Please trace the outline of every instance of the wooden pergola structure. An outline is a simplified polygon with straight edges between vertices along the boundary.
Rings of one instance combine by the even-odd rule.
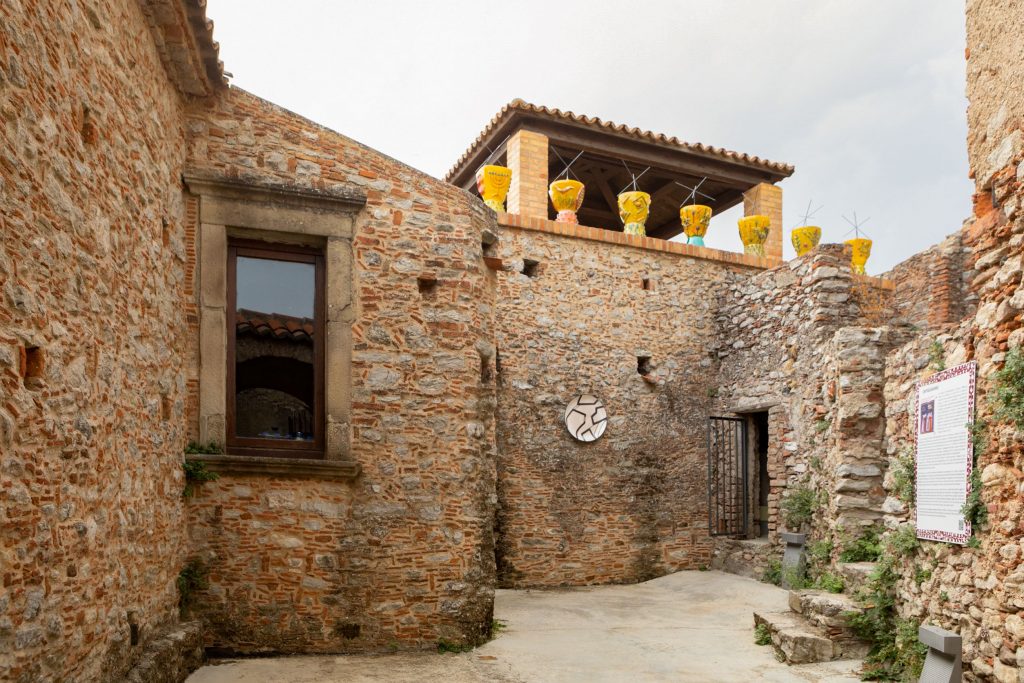
[[[793,166],[701,144],[687,143],[671,137],[515,100],[501,110],[446,176],[447,182],[475,191],[475,171],[485,164],[509,165],[509,146],[516,144],[522,132],[532,133],[532,140],[547,139],[547,159],[539,162],[544,168],[528,169],[517,152],[513,184],[544,186],[561,175],[566,163],[580,155],[569,174],[586,185],[585,199],[578,213],[580,224],[621,231],[616,194],[631,185],[632,175],[640,175],[637,188],[651,194],[651,212],[647,222],[647,236],[669,239],[681,232],[678,211],[689,195],[689,189],[702,182],[695,203],[708,204],[717,214],[743,201],[744,194],[761,184],[774,184],[793,174]],[[516,187],[510,194],[509,212],[530,215],[541,209],[539,204],[515,206],[518,198],[532,189],[535,195],[539,188]],[[547,201],[547,217],[553,220],[556,213]]]

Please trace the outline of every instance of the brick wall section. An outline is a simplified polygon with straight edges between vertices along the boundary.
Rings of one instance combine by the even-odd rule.
[[[293,478],[226,476],[204,487],[189,505],[189,524],[195,553],[210,566],[210,591],[200,599],[210,645],[246,652],[351,652],[434,647],[439,640],[475,643],[490,626],[494,580],[493,522],[495,485],[493,344],[494,278],[482,259],[482,230],[496,230],[493,216],[478,199],[248,93],[233,88],[218,100],[197,104],[189,111],[190,171],[318,188],[355,184],[366,189],[368,202],[357,218],[354,244],[356,319],[352,329],[352,453],[364,472],[352,483]],[[417,277],[435,278],[438,285],[426,298],[419,291]]]
[[[885,278],[893,282],[895,289],[894,305],[896,316],[902,321],[920,328],[938,330],[961,320],[970,313],[978,298],[969,291],[969,284],[975,273],[968,268],[970,249],[964,246],[961,234],[957,232],[947,238],[940,243],[905,260],[885,274]]]
[[[705,260],[714,261],[724,265],[745,266],[751,269],[763,269],[779,265],[782,259],[771,260],[757,256],[697,246],[656,238],[631,235],[618,231],[573,224],[561,223],[540,218],[534,218],[508,213],[500,213],[497,219],[501,225],[525,230],[565,236],[608,245],[623,245],[638,248],[643,250],[695,257]],[[872,282],[881,282],[878,278],[865,278]],[[883,287],[890,287],[887,283],[882,282]]]
[[[766,183],[760,183],[743,194],[744,216],[763,215],[770,217],[771,223],[771,228],[765,244],[765,257],[771,261],[781,262],[783,257],[783,235],[785,231],[783,220],[782,203],[782,189],[778,186]]]
[[[650,241],[601,230],[501,215],[502,230],[496,253],[504,263],[499,279],[497,343],[500,365],[498,385],[499,501],[498,562],[500,585],[520,587],[635,582],[676,570],[709,565],[711,546],[707,533],[704,431],[716,363],[708,352],[714,347],[717,286],[738,271],[753,272],[740,264],[688,256],[641,246]],[[604,401],[610,419],[605,435],[591,444],[575,442],[562,423],[567,402],[587,391]],[[646,379],[638,373],[638,356],[650,357],[650,373]],[[524,259],[536,263],[531,275],[523,274]]]
[[[175,580],[186,553],[180,456],[184,443],[185,385],[181,369],[187,330],[180,303],[186,263],[180,178],[184,156],[183,106],[160,62],[145,21],[135,0],[68,3],[42,0],[34,3],[5,2],[0,7],[0,117],[0,326],[0,679],[7,681],[120,681],[158,629],[177,617]],[[141,644],[130,646],[129,615],[140,627]],[[26,369],[24,348],[37,346],[42,357]]]
[[[519,130],[507,140],[506,153],[507,165],[512,171],[512,180],[506,204],[509,213],[532,217],[547,218],[549,214],[548,180],[548,139],[545,135],[527,130]]]

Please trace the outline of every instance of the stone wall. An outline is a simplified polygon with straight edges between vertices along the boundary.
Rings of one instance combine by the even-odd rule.
[[[853,295],[856,284],[868,288],[872,299],[886,308],[893,295],[876,281],[855,279],[850,272],[848,247],[826,243],[801,258],[747,279],[733,281],[724,293],[721,309],[717,316],[719,344],[715,352],[722,366],[718,378],[716,410],[723,414],[768,413],[768,475],[771,483],[768,504],[769,533],[773,539],[780,530],[779,506],[788,489],[803,486],[833,488],[836,482],[819,481],[830,453],[837,448],[840,432],[833,425],[844,392],[837,380],[837,356],[841,356],[846,337],[836,335],[843,328],[861,320],[860,301]]]
[[[706,423],[717,364],[714,354],[719,286],[738,271],[754,272],[738,263],[745,257],[697,258],[644,247],[661,241],[635,238],[635,246],[625,237],[604,231],[531,219],[528,227],[504,225],[493,254],[501,260],[497,314],[499,495],[498,566],[500,585],[512,587],[573,585],[640,581],[680,569],[710,565],[706,489]],[[580,443],[571,437],[562,421],[567,403],[581,393],[591,393],[602,401],[610,418],[605,434],[593,443]]]
[[[973,359],[978,361],[977,420],[988,424],[989,436],[978,459],[982,483],[981,497],[988,510],[988,523],[974,528],[977,548],[922,541],[922,549],[905,566],[899,586],[899,611],[905,616],[957,631],[964,639],[965,681],[1018,681],[1024,666],[1024,573],[1020,568],[1024,549],[1020,544],[1021,488],[1024,483],[1024,458],[1021,435],[1013,426],[993,421],[989,397],[993,373],[1001,367],[1007,350],[1020,346],[1024,336],[1021,325],[1024,300],[1020,270],[1024,255],[1024,133],[1021,129],[1024,115],[1024,49],[1015,30],[1024,26],[1024,5],[1006,0],[967,0],[968,151],[977,190],[973,215],[961,231],[963,244],[972,250],[965,264],[972,272],[969,287],[978,304],[961,322],[948,324],[905,343],[888,355],[886,374],[886,449],[891,458],[914,451],[914,405],[917,381],[936,371],[936,359],[949,366]],[[902,505],[891,490],[893,481],[886,479],[890,490],[886,523],[892,526],[914,518],[913,505]],[[942,348],[935,359],[935,344]]]
[[[10,1],[0,4],[0,235],[0,595],[0,679],[7,681],[119,681],[160,628],[177,620],[176,578],[186,553],[186,528],[181,501],[185,395],[182,361],[188,332],[181,306],[185,261],[181,172],[185,153],[183,104],[164,70],[139,4],[133,0],[76,3]]]
[[[495,229],[494,217],[478,199],[248,93],[233,88],[220,99],[197,103],[189,112],[190,173],[316,189],[357,186],[367,194],[366,207],[357,215],[353,242],[354,320],[352,326],[351,455],[363,472],[351,481],[326,481],[306,476],[227,475],[203,486],[188,507],[194,554],[209,566],[210,584],[197,609],[208,625],[208,646],[243,652],[351,652],[434,647],[438,642],[473,643],[490,628],[494,581],[493,519],[495,482],[493,329],[495,280],[482,259],[482,237]],[[198,333],[193,326],[193,396],[198,390]],[[192,411],[189,429],[199,433],[198,416]]]

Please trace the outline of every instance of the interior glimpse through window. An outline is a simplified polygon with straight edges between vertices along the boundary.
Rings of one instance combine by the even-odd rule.
[[[322,260],[318,253],[303,249],[255,247],[232,244],[229,273],[234,323],[230,340],[229,369],[229,448],[258,455],[262,451],[305,451],[322,448],[322,277]],[[309,452],[272,454],[292,454],[309,458]]]

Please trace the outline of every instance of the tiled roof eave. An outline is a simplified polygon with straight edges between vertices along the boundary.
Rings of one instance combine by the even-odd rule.
[[[760,158],[756,156],[698,143],[688,143],[677,138],[588,116],[528,103],[518,98],[503,107],[491,120],[446,175],[444,180],[451,182],[456,175],[464,170],[464,166],[494,132],[516,117],[534,116],[562,123],[566,123],[631,139],[653,143],[664,147],[697,154],[713,159],[740,164],[786,177],[795,171],[792,165]]]

